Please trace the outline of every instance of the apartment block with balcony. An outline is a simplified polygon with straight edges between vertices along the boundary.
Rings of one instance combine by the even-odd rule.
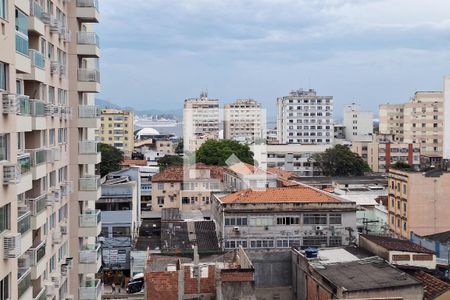
[[[101,125],[98,134],[98,140],[104,143],[115,147],[123,151],[129,158],[134,149],[134,116],[133,112],[129,111],[114,109],[101,109]]]
[[[280,97],[277,100],[277,119],[278,141],[282,144],[331,144],[334,138],[333,123],[333,96],[319,96],[314,89],[304,90],[291,91],[288,96]]]
[[[217,139],[219,134],[219,99],[209,99],[207,93],[203,92],[198,98],[189,98],[184,101],[183,122],[184,150],[190,152],[197,150],[201,145],[204,142],[209,139]]]
[[[424,173],[391,169],[388,175],[389,186],[388,195],[388,220],[390,231],[399,237],[409,239],[412,233],[423,236],[433,234],[450,230],[450,221],[447,214],[450,208],[448,197],[450,192],[450,188],[448,184],[450,179],[450,173],[437,169],[430,170]]]
[[[394,135],[395,142],[402,143],[420,144],[420,154],[430,156],[438,156],[442,157],[443,153],[444,106],[444,93],[441,91],[417,91],[412,99],[408,103],[400,104],[386,104],[380,105],[379,110],[380,125],[379,126],[380,134]]]
[[[255,100],[249,99],[239,99],[231,103],[224,105],[224,139],[236,140],[245,143],[252,143],[256,140],[261,139],[265,136],[265,111],[261,108],[261,104]]]

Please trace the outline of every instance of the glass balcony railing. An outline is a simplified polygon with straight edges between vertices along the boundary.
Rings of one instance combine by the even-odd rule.
[[[82,191],[96,191],[99,189],[100,185],[100,176],[84,176],[79,179],[79,190]]]
[[[39,291],[40,292],[35,295],[37,296],[33,296],[33,300],[46,300],[46,287],[44,287]]]
[[[16,31],[16,50],[17,52],[26,56],[28,56],[29,52],[28,43],[28,37],[21,33]]]
[[[30,115],[31,109],[30,105],[30,101],[29,96],[21,95],[17,95],[16,98],[17,100],[18,110],[17,112],[19,115],[26,116]]]
[[[78,81],[83,82],[100,82],[100,72],[96,69],[78,69]]]
[[[97,263],[97,262],[100,258],[101,257],[100,244],[94,245],[95,244],[91,245],[84,245],[84,246],[80,248],[79,259],[80,257],[79,263],[84,264],[90,264]]]
[[[22,154],[19,154],[17,157],[17,164],[20,170],[21,175],[22,174],[25,174],[29,172],[31,169],[31,157],[30,153],[26,153]]]
[[[47,196],[48,195],[44,194],[40,196],[39,197],[27,199],[25,200],[30,211],[32,216],[36,216],[43,212],[46,207],[47,197]]]
[[[79,226],[85,228],[93,228],[97,227],[101,220],[101,211],[99,210],[94,210],[96,211],[86,212],[82,213],[79,217]]]
[[[31,115],[35,117],[42,117],[46,116],[46,107],[44,102],[40,100],[34,99],[30,99],[31,109]]]
[[[77,0],[76,2],[76,6],[79,7],[93,7],[97,9],[98,11],[99,5],[98,0]]]
[[[31,229],[31,212],[27,209],[25,210],[19,211],[19,215],[17,220],[18,228],[18,233],[19,231],[22,235],[24,234]]]
[[[28,251],[27,249],[27,253],[30,257],[30,264],[31,266],[35,266],[40,262],[43,257],[45,257],[46,251],[46,245],[45,241],[43,241],[35,247],[31,247]]]
[[[30,0],[30,15],[39,18],[41,21],[43,18],[43,13],[44,11],[42,7],[38,2],[34,0]]]
[[[101,293],[101,281],[98,279],[90,279],[80,282],[79,293],[79,297],[81,300],[85,300],[89,299],[89,300],[93,299],[97,299],[99,294]]]
[[[98,142],[94,141],[79,141],[79,154],[84,155],[88,155],[97,154],[98,152]]]
[[[18,279],[17,283],[18,285],[18,293],[19,299],[27,290],[27,289],[31,287],[31,269],[28,268],[26,272],[19,278]]]
[[[77,43],[81,45],[96,45],[98,48],[99,46],[99,36],[94,32],[87,32],[81,31],[77,33]]]
[[[30,149],[25,151],[30,154],[31,158],[31,164],[33,167],[41,164],[46,163],[46,153],[47,153],[46,149]]]
[[[93,119],[100,117],[101,113],[101,111],[99,107],[98,106],[94,106],[82,105],[83,106],[79,106],[79,118],[91,118],[89,119],[95,118]]]
[[[42,69],[45,69],[45,58],[43,54],[38,51],[34,49],[29,49],[29,55],[31,59],[31,62],[32,66]]]

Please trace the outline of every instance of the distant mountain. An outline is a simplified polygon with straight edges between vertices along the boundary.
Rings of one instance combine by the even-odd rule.
[[[171,118],[172,117],[178,119],[182,119],[183,113],[182,109],[170,109],[168,110],[154,109],[136,110],[135,108],[131,107],[123,107],[106,100],[100,99],[96,99],[96,105],[102,108],[107,108],[127,110],[133,111],[136,115],[141,116],[147,115],[148,116],[153,116],[157,115],[163,117],[167,117]]]

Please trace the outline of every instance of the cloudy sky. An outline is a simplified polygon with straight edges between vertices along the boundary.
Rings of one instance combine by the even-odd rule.
[[[274,114],[276,98],[298,88],[315,88],[319,94],[334,96],[336,114],[340,115],[343,105],[355,102],[377,113],[379,104],[407,101],[416,90],[442,89],[442,77],[450,72],[450,1],[446,0],[181,0],[102,0],[100,6],[102,19],[96,30],[100,33],[102,52],[101,62],[102,80],[102,92],[99,97],[119,104],[132,106],[139,109],[173,109],[182,107],[183,99],[198,96],[201,90],[207,88],[211,97],[226,102],[239,98],[253,98],[261,101],[268,110],[268,115]]]

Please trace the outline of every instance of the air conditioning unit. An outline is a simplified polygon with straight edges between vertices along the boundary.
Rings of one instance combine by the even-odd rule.
[[[52,33],[58,33],[60,29],[60,22],[55,18],[51,18],[49,25],[50,31]]]
[[[6,184],[15,184],[19,182],[20,180],[20,171],[19,167],[15,164],[4,164],[3,167],[3,183]]]
[[[315,230],[323,230],[324,228],[324,226],[317,226],[316,225]]]
[[[55,230],[52,234],[52,240],[53,244],[60,244],[62,241],[62,236],[61,231]]]
[[[3,257],[4,259],[11,258],[18,258],[20,255],[21,243],[20,245],[21,239],[21,234],[19,233],[17,234],[8,234],[3,237]]]
[[[66,72],[66,66],[61,64],[59,67],[59,75],[61,79],[65,78]]]
[[[67,257],[65,261],[67,265],[69,270],[71,270],[73,265],[73,257]]]
[[[68,235],[68,226],[66,225],[60,225],[60,230],[62,235]]]
[[[71,41],[71,32],[70,30],[66,30],[64,34],[64,36],[63,38],[66,42],[70,43]]]
[[[10,94],[3,94],[2,97],[2,112],[5,114],[16,114],[17,112],[18,107],[17,106],[17,100],[16,95]]]
[[[62,276],[66,277],[69,269],[67,264],[61,264],[61,276]]]
[[[50,64],[50,71],[52,75],[56,75],[59,71],[59,65],[60,65],[58,61],[51,61]]]
[[[46,12],[42,12],[41,17],[42,22],[47,25],[49,25],[51,21],[51,16],[50,14]]]
[[[234,227],[233,228],[234,233],[235,232],[239,232],[240,230],[240,228],[236,226]]]
[[[57,289],[54,284],[53,282],[47,282],[45,283],[46,289],[46,296],[48,297],[52,297],[56,296],[57,290]]]

